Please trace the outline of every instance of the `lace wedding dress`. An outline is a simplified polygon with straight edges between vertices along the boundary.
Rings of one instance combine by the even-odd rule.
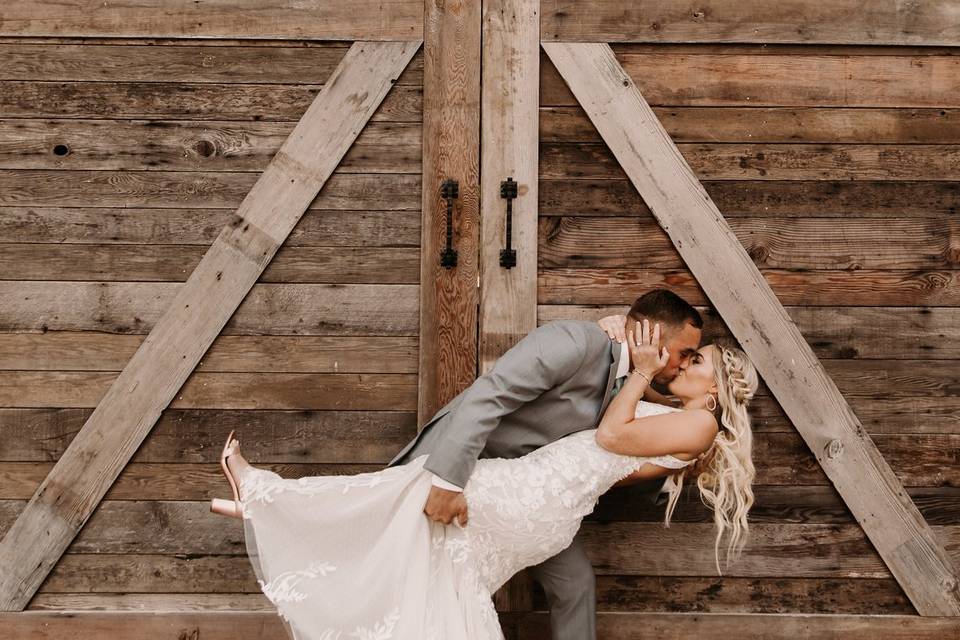
[[[522,568],[540,563],[567,547],[598,499],[615,483],[648,462],[674,470],[692,463],[670,456],[638,457],[615,454],[600,447],[595,440],[596,429],[586,429],[557,440],[516,459],[480,458],[463,492],[468,505],[468,523],[445,525],[431,521],[422,511],[432,484],[430,472],[423,469],[426,454],[400,466],[349,476],[314,476],[288,480],[267,469],[249,467],[239,479],[246,548],[262,591],[275,606],[291,638],[301,640],[501,640],[504,636],[490,595]],[[637,417],[679,410],[641,400],[636,411]]]

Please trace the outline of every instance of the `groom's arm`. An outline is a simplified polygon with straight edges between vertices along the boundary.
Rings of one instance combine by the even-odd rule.
[[[450,421],[444,428],[443,435],[423,466],[440,478],[459,487],[465,486],[490,433],[498,426],[502,418],[549,389],[572,377],[582,364],[587,353],[587,336],[584,328],[575,322],[559,321],[543,325],[532,331],[501,356],[490,371],[480,377],[467,389],[461,402],[452,413]]]

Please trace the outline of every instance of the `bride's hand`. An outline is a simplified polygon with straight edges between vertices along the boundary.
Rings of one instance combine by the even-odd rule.
[[[626,339],[625,324],[627,319],[627,315],[613,315],[602,318],[597,321],[599,325],[608,335],[611,339],[615,340],[619,343],[623,343]]]
[[[666,347],[660,347],[660,324],[656,323],[651,334],[649,322],[645,317],[642,321],[640,336],[636,336],[633,328],[627,332],[627,341],[633,367],[648,375],[651,379],[665,367],[669,359],[669,353]]]

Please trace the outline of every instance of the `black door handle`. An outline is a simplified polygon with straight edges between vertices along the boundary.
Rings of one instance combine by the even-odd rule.
[[[509,176],[506,180],[501,182],[501,190],[500,195],[507,200],[506,216],[505,247],[500,253],[500,265],[505,268],[511,268],[516,266],[516,252],[512,247],[512,202],[518,195],[518,183]]]
[[[441,190],[441,196],[446,199],[447,203],[446,224],[446,248],[441,250],[440,255],[440,265],[445,268],[449,269],[457,265],[457,252],[452,247],[453,223],[452,219],[453,215],[453,200],[458,198],[458,182],[451,179],[447,179],[442,183]]]

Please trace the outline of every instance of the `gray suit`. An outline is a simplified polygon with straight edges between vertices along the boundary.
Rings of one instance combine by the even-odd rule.
[[[464,488],[479,458],[515,458],[572,433],[596,427],[609,401],[622,349],[595,322],[566,320],[547,323],[532,331],[499,358],[491,369],[442,408],[387,466],[405,463],[421,455],[429,454],[424,467],[444,479]],[[568,548],[529,570],[543,587],[551,608],[552,640],[593,640],[595,636],[595,578],[591,563],[577,537]],[[654,503],[665,480],[660,478],[636,486]]]

